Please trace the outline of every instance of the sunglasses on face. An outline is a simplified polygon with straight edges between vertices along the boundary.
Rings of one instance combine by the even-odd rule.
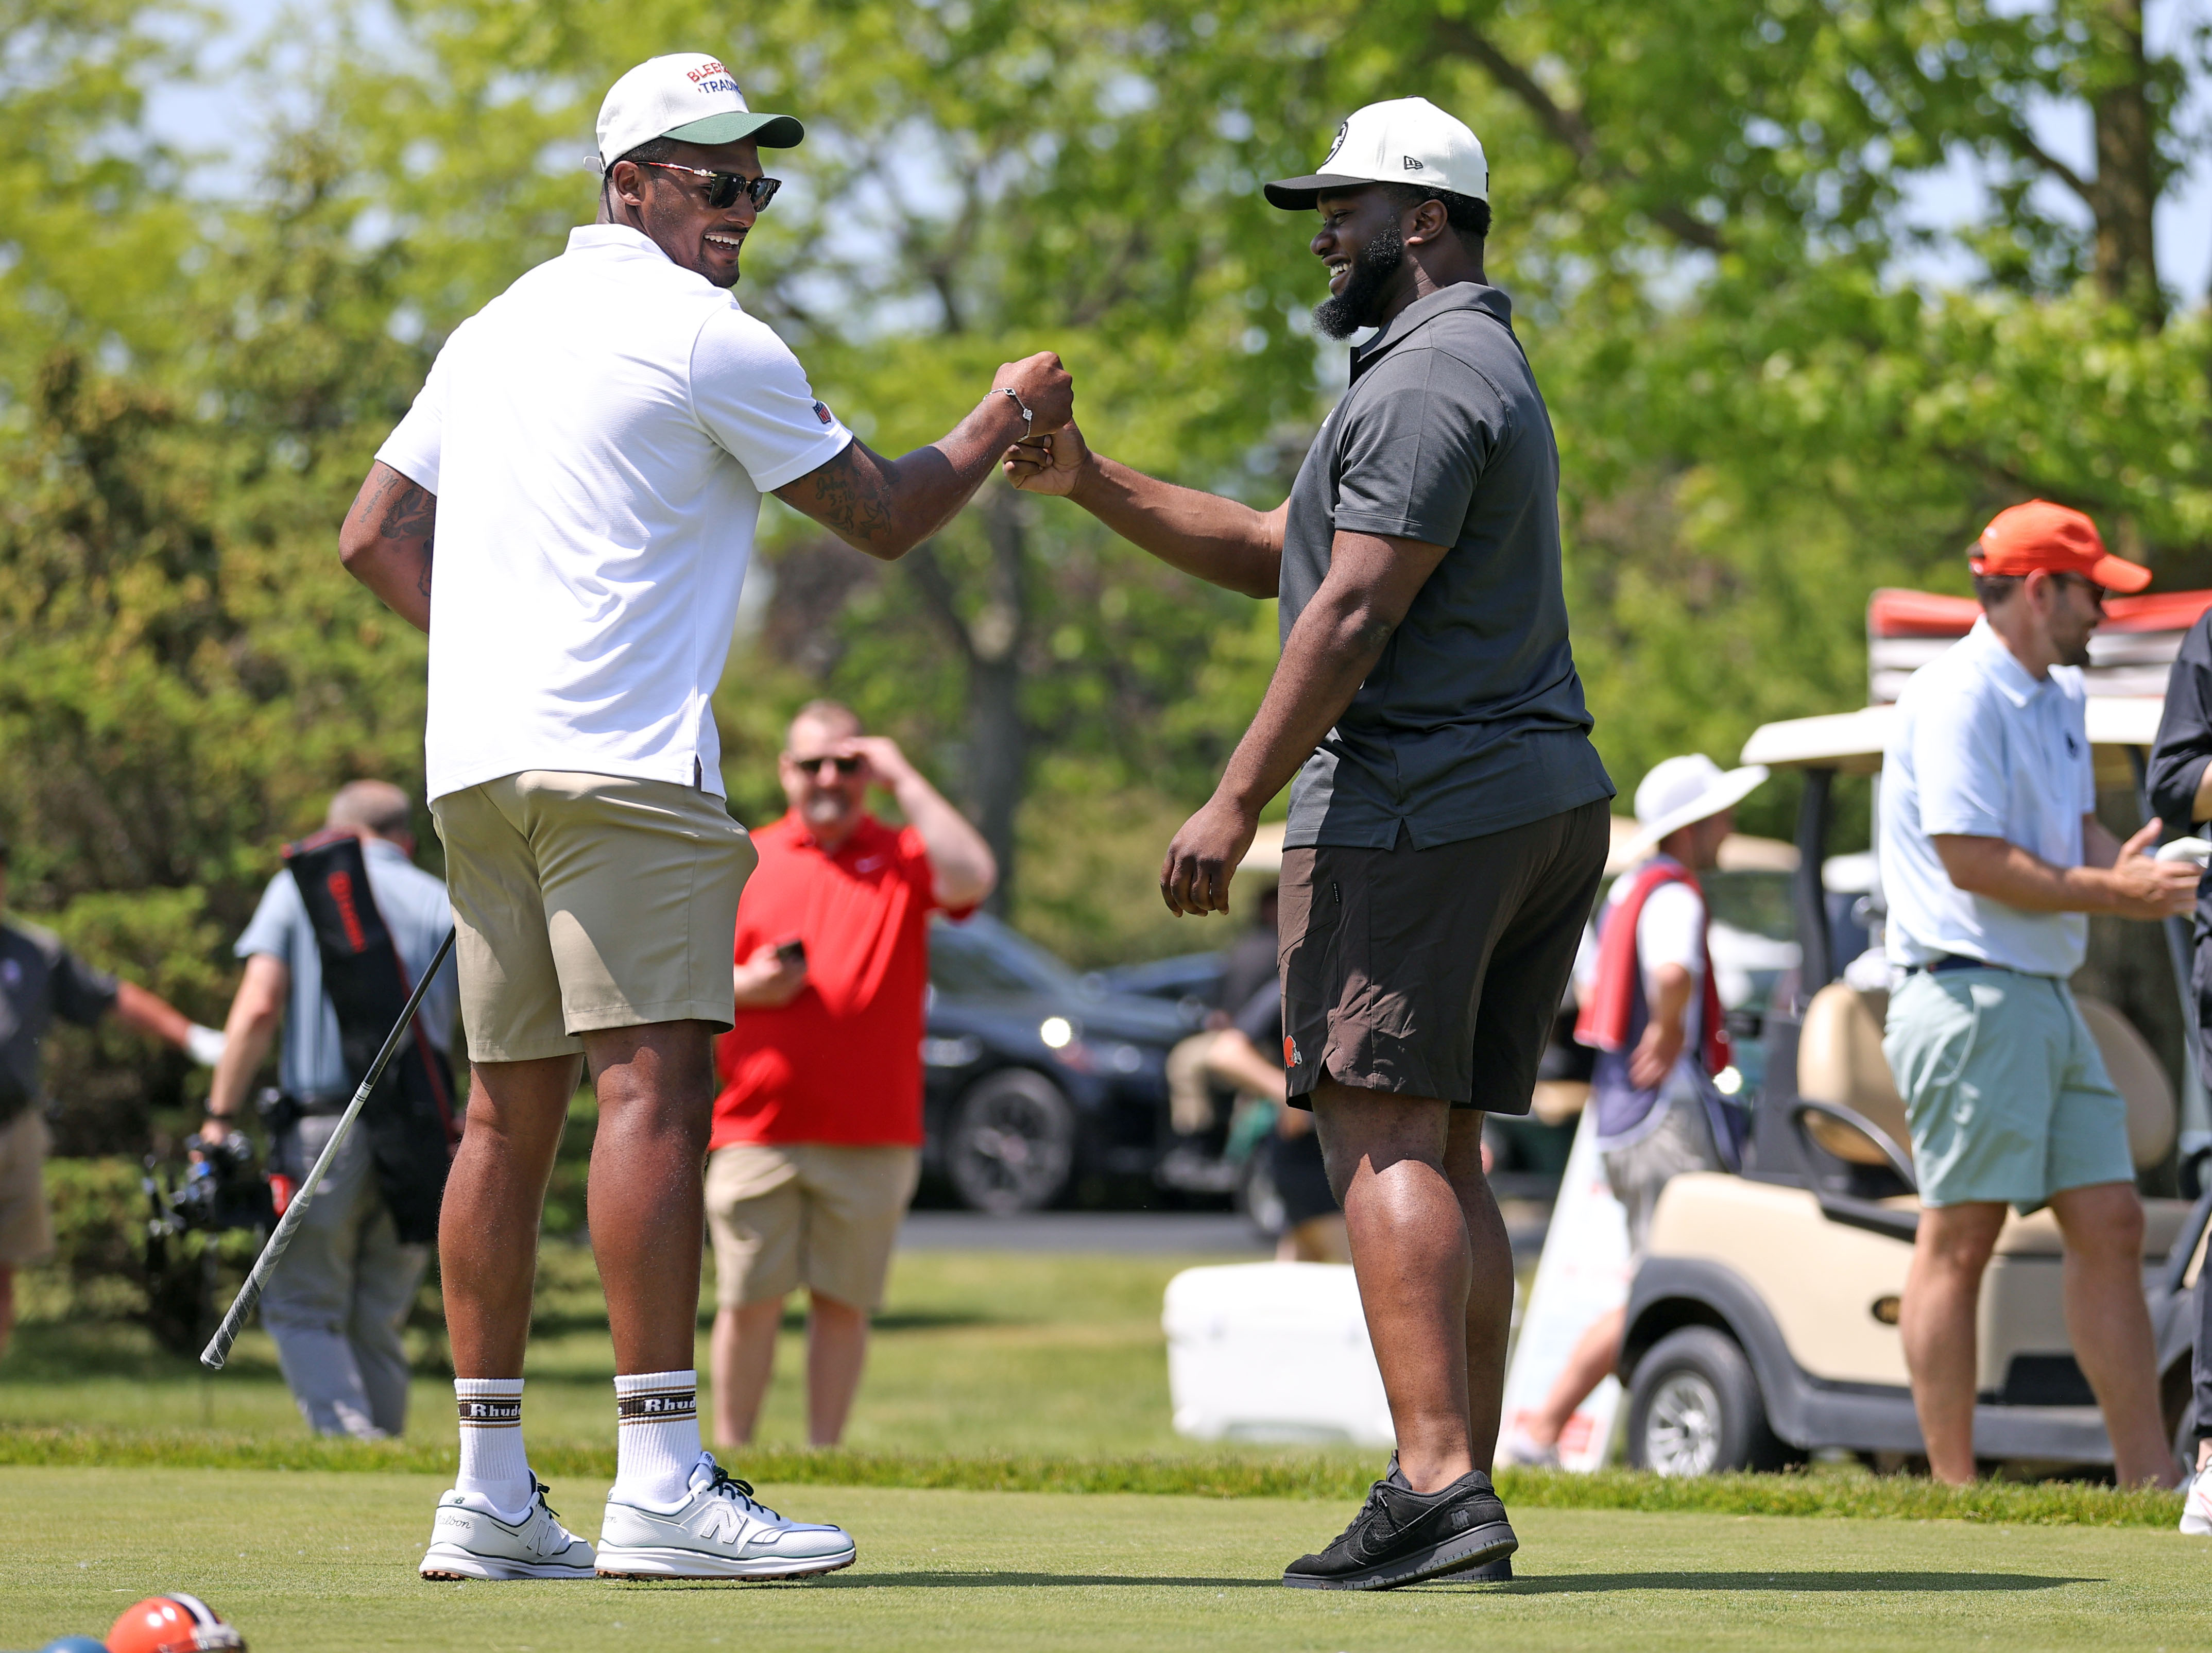
[[[646,161],[641,164],[688,174],[708,180],[705,191],[706,203],[712,210],[725,210],[733,206],[741,193],[750,198],[757,211],[765,210],[781,187],[782,179],[766,177],[750,179],[739,174],[660,161]]]
[[[2077,586],[2087,592],[2092,606],[2100,611],[2104,611],[2107,593],[2105,588],[2085,576],[2070,573],[2056,573],[2052,577],[2055,581],[2068,586]]]
[[[787,755],[793,764],[802,771],[817,775],[824,765],[833,766],[837,775],[849,777],[858,772],[864,760],[859,755],[843,756],[825,755],[811,758]]]

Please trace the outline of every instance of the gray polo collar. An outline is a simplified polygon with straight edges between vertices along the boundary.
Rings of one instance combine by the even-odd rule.
[[[1479,282],[1458,282],[1415,301],[1395,316],[1375,337],[1351,351],[1351,378],[1355,380],[1382,356],[1428,322],[1452,311],[1471,311],[1490,315],[1511,334],[1510,299],[1503,290]]]

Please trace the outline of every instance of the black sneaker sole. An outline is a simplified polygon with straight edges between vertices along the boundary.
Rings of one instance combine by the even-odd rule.
[[[1503,1560],[1517,1550],[1517,1540],[1508,1522],[1499,1522],[1458,1533],[1447,1541],[1350,1572],[1328,1576],[1286,1571],[1282,1582],[1287,1587],[1318,1589],[1384,1589],[1437,1578]]]

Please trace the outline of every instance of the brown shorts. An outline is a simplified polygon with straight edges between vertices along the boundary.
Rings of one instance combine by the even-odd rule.
[[[1280,883],[1279,932],[1289,1099],[1303,1108],[1324,1074],[1344,1084],[1513,1116],[1528,1114],[1536,1076],[1601,878],[1610,837],[1608,803],[1600,799],[1517,828],[1417,851],[1404,834],[1393,850],[1318,846],[1285,851]]]

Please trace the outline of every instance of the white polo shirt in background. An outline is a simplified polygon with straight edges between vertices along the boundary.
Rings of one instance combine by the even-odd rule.
[[[1880,798],[1879,861],[1888,908],[1884,941],[1892,964],[1914,967],[1956,955],[2044,976],[2069,978],[2083,963],[2088,932],[2086,915],[2028,912],[1954,886],[1930,839],[1939,834],[2002,838],[2062,869],[2082,865],[2082,817],[2095,807],[2094,768],[2085,724],[2085,693],[2079,669],[2056,665],[2040,683],[2015,659],[1984,617],[1962,640],[1912,675],[1898,702],[1898,720],[1884,763]]]
[[[530,271],[451,335],[410,412],[376,457],[437,495],[426,738],[428,789],[432,799],[521,770],[553,769],[658,780],[724,793],[711,700],[725,665],[763,495],[809,473],[842,451],[852,435],[817,399],[790,349],[726,291],[675,264],[643,233],[602,223],[572,229],[566,253]]]
[[[1707,951],[1707,909],[1698,890],[1686,883],[1669,880],[1650,891],[1638,916],[1637,948],[1646,1007],[1657,1003],[1659,969],[1671,964],[1686,970],[1692,988],[1684,1017],[1685,1036],[1680,1061],[1702,1073],[1704,1000],[1702,988]],[[1586,931],[1575,968],[1576,991],[1585,999],[1595,989],[1597,957],[1594,926]],[[1628,867],[1614,879],[1604,905],[1608,918],[1629,892],[1642,866]],[[1653,859],[1674,863],[1662,854]]]

